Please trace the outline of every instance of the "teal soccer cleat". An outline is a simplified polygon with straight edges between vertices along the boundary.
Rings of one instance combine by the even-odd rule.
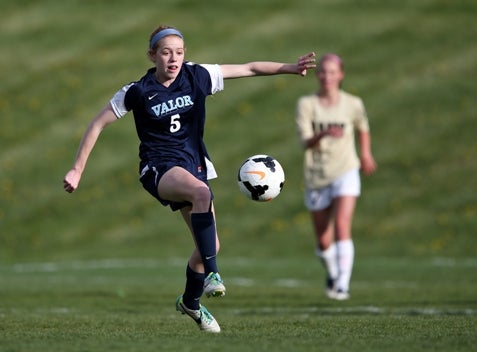
[[[225,287],[223,281],[218,273],[211,272],[205,279],[204,282],[204,293],[205,293],[207,297],[220,297],[225,295],[226,288]]]
[[[176,303],[176,310],[183,314],[185,314],[192,318],[197,324],[199,326],[200,330],[208,332],[219,333],[221,330],[219,325],[215,319],[208,311],[204,306],[200,305],[198,310],[193,310],[186,307],[183,302],[182,295],[177,298]]]

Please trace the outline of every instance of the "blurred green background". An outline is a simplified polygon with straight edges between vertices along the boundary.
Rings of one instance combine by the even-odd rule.
[[[318,53],[335,52],[343,57],[347,74],[343,89],[363,97],[370,119],[374,153],[380,169],[373,177],[363,179],[363,195],[359,201],[353,228],[358,260],[365,257],[432,258],[464,259],[476,267],[477,163],[476,120],[477,28],[475,24],[477,2],[462,0],[425,0],[415,1],[373,0],[185,1],[39,1],[19,0],[0,4],[0,122],[0,261],[6,263],[86,259],[187,257],[193,244],[179,214],[172,213],[143,191],[137,176],[137,140],[131,114],[104,131],[90,158],[79,189],[72,196],[62,190],[62,178],[72,164],[81,135],[91,119],[122,85],[140,77],[150,65],[146,57],[148,35],[160,24],[176,25],[185,34],[188,60],[203,63],[238,63],[255,60],[294,61],[309,50]],[[212,182],[224,257],[312,258],[314,241],[308,214],[303,205],[302,154],[294,124],[294,108],[299,96],[313,92],[318,85],[312,71],[307,77],[281,76],[226,81],[226,90],[209,99],[206,141],[220,178]],[[251,203],[240,194],[235,180],[238,167],[247,156],[260,153],[271,154],[283,164],[287,180],[282,194],[270,204]]]

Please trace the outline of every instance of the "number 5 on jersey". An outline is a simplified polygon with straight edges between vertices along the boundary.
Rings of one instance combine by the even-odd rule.
[[[170,127],[170,132],[173,133],[177,132],[179,131],[181,127],[180,120],[180,115],[178,114],[176,114],[171,116]]]

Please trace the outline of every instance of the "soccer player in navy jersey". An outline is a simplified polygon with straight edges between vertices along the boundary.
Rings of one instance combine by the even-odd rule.
[[[308,69],[315,67],[315,53],[310,53],[300,57],[296,63],[260,62],[224,65],[200,65],[185,61],[185,48],[183,34],[175,28],[161,25],[150,35],[148,56],[155,65],[139,80],[123,86],[89,124],[80,143],[73,167],[66,174],[63,182],[65,190],[70,193],[77,189],[88,158],[102,130],[107,126],[132,111],[134,116],[136,129],[140,142],[139,150],[140,162],[139,170],[140,180],[147,191],[165,206],[170,206],[173,211],[179,210],[193,235],[195,246],[186,268],[186,283],[184,293],[177,298],[175,307],[178,311],[191,317],[203,331],[220,332],[220,325],[199,301],[204,292],[209,297],[219,297],[224,295],[226,290],[217,266],[216,258],[219,248],[212,194],[208,181],[217,176],[203,141],[206,97],[224,89],[224,79],[281,74],[297,74],[305,77]]]

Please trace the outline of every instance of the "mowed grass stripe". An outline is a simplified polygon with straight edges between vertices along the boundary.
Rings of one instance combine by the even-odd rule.
[[[74,270],[77,271],[84,271],[100,269],[110,269],[108,270],[131,268],[160,268],[166,266],[175,266],[183,264],[184,257],[168,257],[164,259],[150,258],[115,258],[88,260],[80,260],[56,262],[41,262],[0,264],[0,271],[9,272],[22,272],[26,273],[41,272],[50,272]],[[279,268],[283,268],[299,265],[304,261],[294,258],[286,258],[261,260],[247,257],[222,257],[218,257],[222,264],[228,267],[241,268],[262,266],[266,262],[268,267]],[[474,258],[435,257],[419,260],[419,266],[432,267],[447,267],[454,268],[465,267],[470,268],[477,267],[477,260]],[[411,267],[415,265],[416,261],[408,259],[390,258],[382,258],[374,257],[371,259],[360,259],[359,263],[366,266],[377,265],[381,266],[398,268],[403,267]]]

